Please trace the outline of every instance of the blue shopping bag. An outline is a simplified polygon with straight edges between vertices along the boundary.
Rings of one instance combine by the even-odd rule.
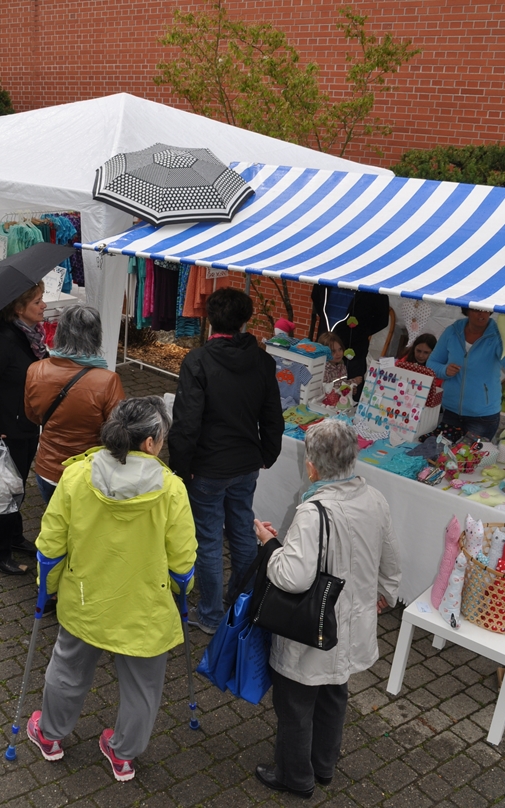
[[[235,671],[226,684],[234,695],[254,704],[258,704],[261,699],[271,686],[271,679],[269,669],[269,659],[271,643],[271,632],[254,625],[249,624],[238,634],[238,642]]]
[[[227,682],[233,674],[235,667],[239,634],[249,625],[249,615],[252,592],[240,594],[235,602],[228,610],[215,633],[210,641],[196,670],[207,678],[222,691],[226,690]]]

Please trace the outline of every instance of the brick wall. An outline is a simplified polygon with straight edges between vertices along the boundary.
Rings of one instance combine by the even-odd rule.
[[[503,81],[505,62],[505,17],[502,3],[457,2],[450,0],[355,0],[353,7],[357,12],[369,15],[370,28],[379,34],[393,31],[398,36],[411,38],[424,52],[399,72],[395,91],[382,97],[376,107],[376,113],[395,126],[393,136],[368,145],[362,141],[352,144],[345,156],[362,162],[391,166],[408,148],[430,148],[438,144],[496,143],[502,139],[504,126]],[[125,91],[157,101],[178,105],[167,89],[153,84],[157,64],[168,52],[157,43],[176,3],[154,0],[3,0],[0,39],[0,82],[11,94],[15,110],[20,111]],[[339,3],[316,0],[228,0],[229,13],[251,20],[266,19],[285,31],[304,61],[315,60],[320,64],[322,84],[336,101],[345,96],[345,42],[334,28]],[[299,336],[306,335],[310,318],[310,287],[297,283],[289,284]],[[181,11],[199,11],[205,3],[177,3]],[[274,317],[286,315],[276,294],[272,294],[277,300]],[[263,278],[261,289],[275,291],[271,281]],[[235,276],[231,283],[243,289],[244,276]],[[385,155],[380,159],[371,147],[380,145]],[[257,326],[256,333],[267,333]]]
[[[371,26],[378,34],[393,30],[399,36],[411,38],[424,51],[397,76],[397,89],[380,99],[375,111],[394,126],[394,136],[371,145],[381,145],[385,155],[381,159],[363,142],[353,144],[345,155],[358,161],[392,165],[407,148],[429,148],[437,144],[495,143],[502,138],[505,110],[502,102],[505,61],[505,17],[502,3],[457,2],[450,0],[355,0],[354,9],[369,16]],[[119,92],[128,92],[157,101],[176,104],[167,89],[154,86],[155,65],[166,53],[157,42],[176,3],[148,0],[3,0],[0,39],[0,82],[10,92],[17,112]],[[322,84],[336,100],[345,95],[344,66],[345,42],[335,29],[336,11],[341,4],[319,0],[227,0],[230,13],[249,20],[266,19],[284,30],[305,61],[313,59],[320,63]],[[204,3],[178,3],[181,11],[203,9]]]

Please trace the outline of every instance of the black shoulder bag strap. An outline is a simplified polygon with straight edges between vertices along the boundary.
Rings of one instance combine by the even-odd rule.
[[[66,396],[73,385],[83,376],[93,368],[90,367],[85,367],[77,373],[60,391],[44,415],[41,423],[42,429]]]

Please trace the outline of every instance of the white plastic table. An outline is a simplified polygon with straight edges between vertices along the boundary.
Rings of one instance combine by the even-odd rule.
[[[496,662],[501,666],[505,665],[505,636],[493,633],[463,619],[459,629],[453,629],[445,622],[437,610],[432,606],[430,596],[431,586],[404,610],[398,639],[386,691],[396,696],[401,690],[411,645],[414,630],[416,626],[434,634],[433,645],[440,649],[444,647],[446,639]],[[505,727],[505,686],[502,686],[499,693],[487,739],[490,744],[498,745],[501,741]],[[432,611],[422,611],[419,607],[420,603],[424,609],[426,603]]]

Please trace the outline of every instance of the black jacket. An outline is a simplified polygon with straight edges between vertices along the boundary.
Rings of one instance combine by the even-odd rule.
[[[10,440],[23,440],[38,435],[40,427],[26,418],[24,407],[24,391],[27,369],[33,362],[38,361],[30,346],[28,339],[23,332],[11,323],[0,322],[0,434],[5,434]]]
[[[183,361],[174,406],[174,418],[168,440],[171,468],[187,482],[192,474],[212,478],[225,479],[247,474],[273,464],[280,453],[284,426],[274,359],[258,347],[255,337],[247,333],[237,333],[230,339],[219,337],[209,340],[203,347],[192,350]]]

